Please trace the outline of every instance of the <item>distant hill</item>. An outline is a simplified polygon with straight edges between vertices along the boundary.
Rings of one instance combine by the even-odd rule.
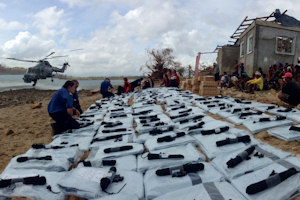
[[[6,67],[0,65],[0,75],[14,75],[23,74],[27,71],[26,70],[25,68],[17,67],[10,68]]]

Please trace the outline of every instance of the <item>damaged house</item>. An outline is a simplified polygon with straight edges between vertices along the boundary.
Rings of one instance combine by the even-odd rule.
[[[282,15],[278,9],[269,16],[252,19],[248,19],[246,17],[231,37],[231,38],[235,40],[233,45],[226,45],[219,48],[217,60],[222,74],[224,72],[231,73],[234,71],[233,67],[237,60],[239,63],[243,62],[245,67],[245,71],[250,75],[258,70],[259,66],[266,73],[271,65],[281,63],[297,64],[297,59],[300,55],[300,22],[294,18],[285,14],[286,10]]]

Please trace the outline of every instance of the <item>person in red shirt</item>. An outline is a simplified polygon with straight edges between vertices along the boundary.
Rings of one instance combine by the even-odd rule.
[[[128,93],[131,92],[131,84],[129,83],[127,78],[124,78],[124,93]]]
[[[180,79],[177,73],[176,74],[176,70],[172,69],[171,74],[171,87],[179,87],[180,81]]]

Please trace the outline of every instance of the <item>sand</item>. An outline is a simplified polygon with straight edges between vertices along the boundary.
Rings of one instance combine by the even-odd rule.
[[[0,162],[0,174],[13,157],[26,152],[34,143],[42,143],[47,144],[52,141],[52,130],[50,125],[53,121],[48,114],[47,110],[47,106],[51,98],[55,91],[45,90],[23,89],[25,90],[9,91],[0,93]],[[92,96],[88,96],[88,91],[81,90],[83,91],[79,91],[79,99],[83,110],[87,109],[92,103],[101,98],[101,94],[96,94]],[[41,108],[31,109],[31,103],[42,103]]]

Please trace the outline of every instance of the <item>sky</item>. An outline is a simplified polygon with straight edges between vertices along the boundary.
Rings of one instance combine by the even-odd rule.
[[[35,60],[41,59],[50,53],[54,51],[56,56],[68,55],[68,57],[49,60],[52,65],[58,67],[67,60],[71,66],[65,71],[66,75],[81,76],[124,76],[141,75],[146,72],[139,70],[148,60],[147,50],[168,48],[172,48],[175,60],[181,62],[186,68],[189,64],[194,67],[196,58],[198,52],[209,52],[214,51],[217,45],[227,45],[230,37],[245,17],[251,18],[267,16],[278,8],[282,11],[287,10],[287,14],[300,20],[300,5],[291,0],[249,0],[245,1],[233,0],[105,0],[0,0],[0,63],[8,67],[21,66],[27,68],[33,66],[33,63],[22,62],[7,60],[6,58],[13,58]],[[215,61],[216,54],[201,55],[200,63],[205,64]],[[73,49],[83,49],[77,51]]]

